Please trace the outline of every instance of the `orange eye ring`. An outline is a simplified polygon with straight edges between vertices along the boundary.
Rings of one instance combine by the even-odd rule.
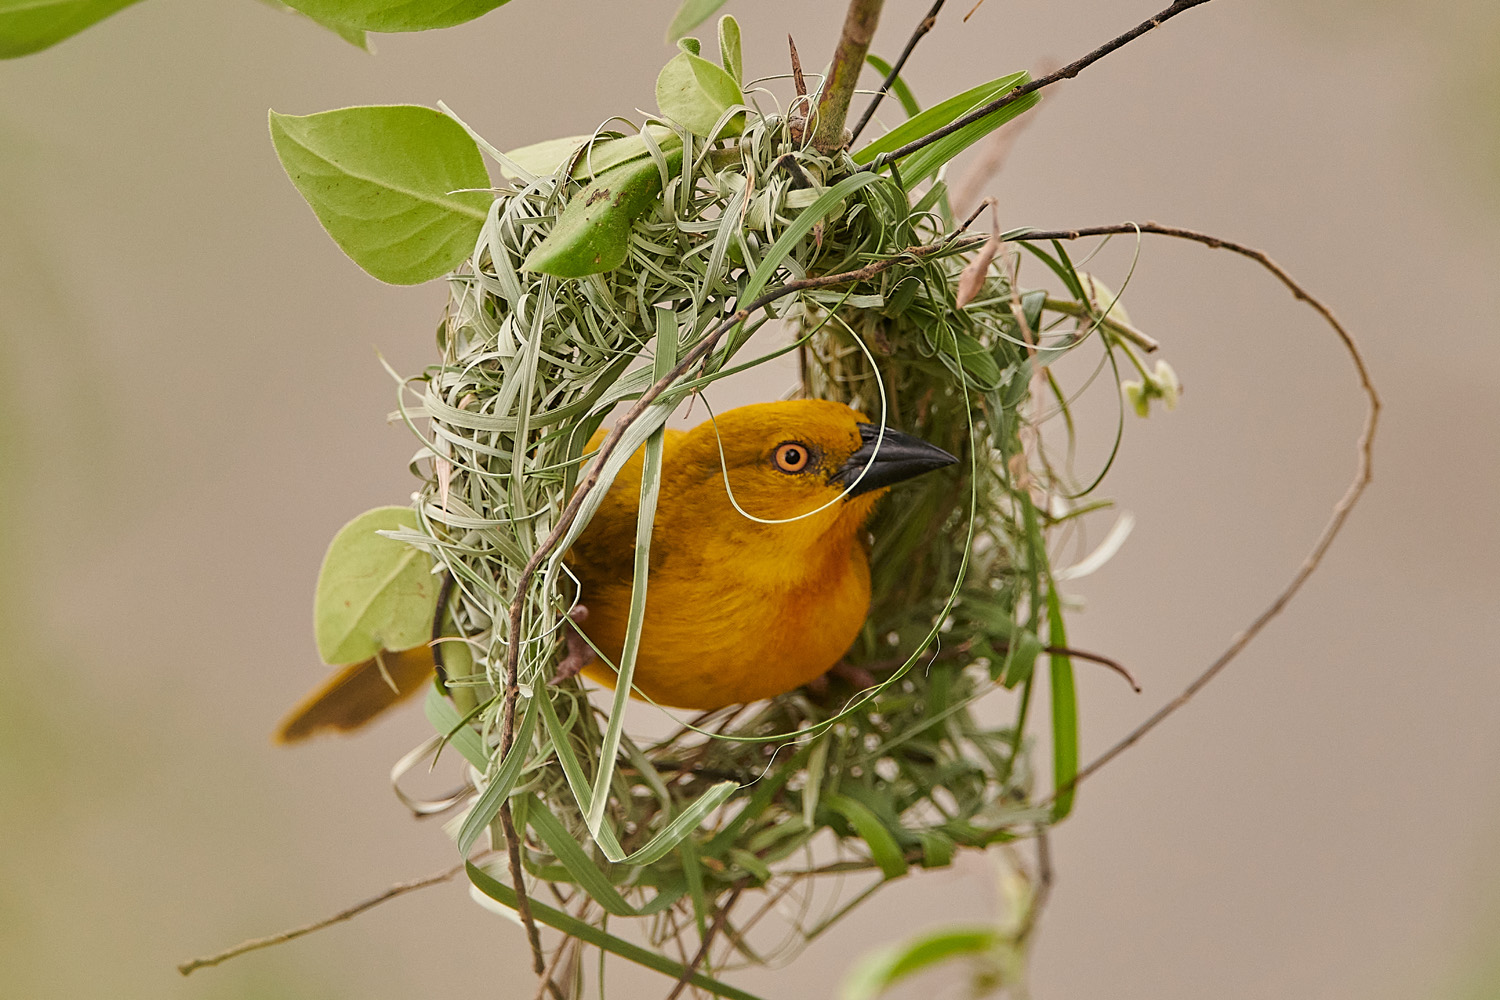
[[[811,463],[811,449],[801,442],[791,441],[778,445],[773,455],[773,463],[778,470],[787,473],[799,473],[805,471]]]

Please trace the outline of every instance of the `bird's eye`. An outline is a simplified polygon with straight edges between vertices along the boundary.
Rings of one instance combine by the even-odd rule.
[[[803,471],[808,467],[810,459],[810,449],[805,445],[799,442],[787,442],[778,446],[774,452],[773,461],[778,470],[789,473],[798,473]]]

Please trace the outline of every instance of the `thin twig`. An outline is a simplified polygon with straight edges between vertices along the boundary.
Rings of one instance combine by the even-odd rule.
[[[813,144],[818,151],[827,155],[842,149],[848,142],[845,132],[845,123],[853,93],[865,61],[869,46],[877,27],[884,0],[851,0],[829,73],[822,86],[817,108],[817,123],[813,135]]]
[[[1228,250],[1252,259],[1274,275],[1298,300],[1307,304],[1323,318],[1336,333],[1354,367],[1368,406],[1357,445],[1357,462],[1355,475],[1332,509],[1330,517],[1290,581],[1249,625],[1234,636],[1227,648],[1178,695],[1096,759],[1080,770],[1072,781],[1053,793],[1050,802],[1102,768],[1181,708],[1222,671],[1285,608],[1318,566],[1372,477],[1374,442],[1381,402],[1358,344],[1327,306],[1307,291],[1263,251],[1196,231],[1145,222],[1058,231],[1032,231],[1016,237],[1017,241],[1070,240],[1091,236],[1136,233],[1152,233],[1197,242],[1211,248]]]
[[[241,954],[287,942],[346,920],[396,897],[450,880],[465,869],[461,864],[423,878],[394,884],[383,892],[321,920],[264,937],[248,940],[217,954],[184,962],[177,966],[179,972],[185,977],[198,969],[217,965]]]
[[[1071,79],[1091,64],[1187,10],[1206,3],[1210,0],[1177,0],[1170,7],[1053,73],[1013,89],[1002,96],[960,117],[949,124],[890,152],[878,156],[862,169],[875,170],[927,146],[958,130],[983,118],[1031,93],[1064,79]]]
[[[1054,882],[1054,870],[1051,858],[1049,830],[1043,826],[1036,828],[1034,837],[1037,856],[1037,873],[1035,886],[1029,906],[1015,937],[1017,943],[1025,943],[1033,932],[1049,899]]]
[[[556,982],[556,973],[565,955],[571,950],[576,952],[581,942],[576,938],[566,935],[557,947],[552,958],[542,976],[533,1000],[544,1000],[546,993],[551,992],[555,1000],[563,1000],[562,992]],[[591,906],[592,898],[586,896],[574,915],[575,919],[583,922]]]
[[[891,69],[876,92],[860,119],[851,132],[850,143],[855,141],[872,118],[876,110],[898,77],[917,44],[935,25],[937,16],[946,0],[937,0],[914,30],[898,58],[892,65]]]
[[[736,885],[724,903],[720,906],[713,922],[704,935],[699,948],[692,960],[686,965],[682,974],[674,987],[664,1000],[676,1000],[691,980],[708,955],[713,940],[727,919],[729,912],[736,903],[743,889],[743,885]]]
[[[1135,693],[1140,693],[1142,688],[1128,669],[1116,660],[1102,655],[1081,650],[1068,646],[1049,645],[1042,648],[1042,652],[1052,655],[1059,655],[1095,663],[1107,667],[1122,676],[1131,686]]]
[[[562,996],[561,991],[555,981],[555,975],[566,953],[578,943],[577,939],[569,936],[564,938],[558,945],[551,959],[543,972],[537,989],[532,1000],[544,1000],[549,992],[553,995],[554,1000],[561,1000]]]
[[[544,985],[551,986],[551,979],[546,973],[546,964],[540,938],[540,933],[531,911],[529,896],[525,889],[518,837],[508,798],[501,803],[498,811],[507,843],[508,865],[516,897],[516,911],[526,931],[533,958],[533,969]],[[552,990],[557,1000],[561,1000],[560,992],[554,986]],[[503,761],[508,748],[500,752]]]
[[[754,953],[744,938],[758,922],[781,902],[797,884],[796,879],[789,879],[773,893],[767,892],[766,897],[759,909],[737,928],[731,926],[727,935],[725,961],[730,951],[738,951],[749,959]]]
[[[1063,645],[1042,646],[1040,652],[1052,655],[1066,656],[1105,666],[1124,677],[1137,694],[1142,690],[1132,673],[1122,664],[1107,656]],[[954,646],[941,649],[927,656],[925,660],[917,662],[923,669],[937,662],[950,661],[963,658],[969,654],[974,644],[974,640],[967,640]],[[862,670],[875,674],[893,670],[905,664],[908,658],[903,655],[856,665]],[[1008,645],[1000,642],[999,649],[1008,649]]]

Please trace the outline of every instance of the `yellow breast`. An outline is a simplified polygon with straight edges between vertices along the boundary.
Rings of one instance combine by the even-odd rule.
[[[701,710],[768,698],[807,683],[833,666],[854,641],[867,615],[870,595],[869,563],[860,532],[877,495],[837,500],[827,509],[789,523],[764,524],[745,516],[732,502],[716,455],[695,458],[686,435],[676,431],[667,438],[662,485],[653,531],[645,614],[633,682],[638,691],[659,704]],[[631,566],[642,462],[639,453],[622,471],[592,522],[569,554],[569,562],[580,583],[579,599],[590,612],[581,630],[616,663],[623,645],[631,593]],[[613,686],[612,668],[598,658],[584,670],[594,680]],[[751,501],[766,506],[764,496],[736,491],[740,506],[758,515]],[[794,515],[813,509],[804,502]]]

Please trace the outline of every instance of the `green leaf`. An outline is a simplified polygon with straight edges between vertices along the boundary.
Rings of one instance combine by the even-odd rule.
[[[853,154],[855,162],[865,164],[884,154],[946,126],[966,114],[998,98],[1030,80],[1029,74],[1021,72],[1002,77],[953,97],[913,117]],[[992,131],[1037,104],[1041,97],[1034,92],[901,159],[898,163],[903,182],[908,189],[934,175],[943,164]]]
[[[380,280],[396,284],[415,284],[435,278],[451,270],[471,253],[493,197],[485,189],[491,185],[477,146],[458,123],[430,108],[406,105],[353,107],[306,116],[270,114],[270,134],[283,167],[331,237],[355,263]]]
[[[605,875],[551,811],[543,800],[530,795],[527,807],[527,821],[567,870],[577,885],[610,914],[621,916],[636,916],[639,912],[623,898]]]
[[[718,26],[718,36],[722,66],[738,87],[743,88],[743,72],[741,34],[737,21],[730,15],[725,15],[720,20]]]
[[[639,133],[595,142],[590,150],[579,156],[570,174],[575,180],[592,178],[615,166],[648,156],[651,152],[646,141]],[[591,136],[574,136],[550,140],[509,151],[503,154],[518,166],[537,176],[553,175],[589,140]],[[680,136],[673,130],[661,125],[647,125],[646,130],[659,148],[668,151],[680,147]]]
[[[1002,684],[1007,688],[1012,688],[1032,675],[1036,660],[1044,648],[1039,638],[1027,628],[1017,628],[1010,638],[1003,664],[996,665],[1003,668]]]
[[[561,167],[590,137],[585,135],[576,135],[547,140],[506,151],[504,155],[517,166],[536,176],[548,176],[556,173]]]
[[[978,957],[989,956],[1003,941],[996,928],[977,925],[945,928],[923,934],[907,942],[880,950],[861,958],[845,978],[840,994],[841,1000],[873,1000],[899,981],[935,965],[963,956]]]
[[[485,789],[464,817],[457,837],[457,841],[461,856],[467,858],[471,848],[480,835],[490,824],[509,795],[531,748],[532,735],[538,715],[537,703],[540,699],[533,697],[528,699],[525,711],[507,755],[498,768],[488,777]],[[474,731],[466,725],[461,728],[472,736]]]
[[[448,744],[456,748],[471,765],[482,771],[489,766],[489,756],[479,736],[455,710],[451,702],[440,693],[435,684],[429,688],[424,704],[424,713],[437,732],[448,739]]]
[[[912,92],[902,77],[898,75],[892,82],[891,91],[898,99],[908,117],[915,117],[921,113],[921,109]],[[868,54],[866,58],[868,64],[878,72],[883,80],[889,75],[893,67],[883,59],[873,54]]]
[[[699,826],[708,815],[723,804],[739,787],[736,782],[727,780],[715,784],[703,793],[685,810],[674,817],[672,821],[640,848],[625,857],[611,860],[628,865],[649,865],[659,860],[672,850]]]
[[[942,868],[950,865],[955,851],[954,842],[948,835],[936,830],[924,830],[916,832],[924,853],[920,864],[925,868]]]
[[[530,907],[535,919],[579,940],[675,979],[682,979],[689,971],[685,966],[658,953],[619,938],[590,923],[586,923],[531,897]],[[513,888],[500,882],[472,863],[467,863],[466,868],[471,883],[488,897],[512,909],[516,906],[517,898]],[[688,976],[688,981],[716,996],[732,1000],[761,1000],[757,997],[698,971]]]
[[[411,546],[376,533],[417,527],[415,514],[410,508],[390,506],[367,511],[344,526],[331,542],[319,573],[314,606],[315,631],[320,657],[331,666],[358,663],[384,650],[399,651],[412,648],[429,640],[438,596],[439,584],[431,572],[431,557]]]
[[[674,42],[695,28],[723,6],[726,0],[684,0],[667,28],[665,41],[669,43]]]
[[[139,0],[0,0],[0,58],[13,58],[45,49],[85,29]]]
[[[261,0],[266,4],[301,18],[305,18],[338,35],[351,44],[367,52],[371,52],[365,31],[359,28],[343,24],[324,18],[310,16],[292,6],[284,0]]]
[[[887,880],[907,874],[908,866],[901,848],[890,832],[870,808],[857,800],[841,794],[824,794],[822,804],[842,816],[865,842],[875,863]]]
[[[713,138],[737,134],[743,128],[744,114],[735,115],[714,135],[714,128],[728,109],[744,103],[744,97],[737,82],[723,69],[693,53],[682,51],[665,65],[656,81],[656,98],[662,114],[700,137]]]
[[[549,235],[529,253],[523,264],[525,270],[567,278],[577,278],[612,270],[622,265],[628,254],[632,226],[655,202],[662,188],[661,172],[654,158],[629,161],[600,174],[590,184],[570,198]],[[682,154],[679,150],[668,155],[669,170],[675,173],[680,167]]]
[[[508,0],[285,0],[288,4],[316,19],[378,32],[406,32],[450,27],[476,18],[504,4]]]
[[[1079,758],[1077,704],[1071,659],[1062,653],[1049,653],[1054,753],[1054,788],[1058,790],[1053,807],[1053,822],[1059,822],[1071,812],[1075,796],[1074,781],[1077,775]],[[1059,596],[1054,588],[1049,590],[1047,597],[1049,640],[1053,647],[1066,647],[1067,640]]]
[[[963,374],[967,375],[971,384],[983,392],[1000,386],[1001,370],[990,351],[974,337],[961,331],[954,331],[956,363],[961,366]],[[945,351],[941,356],[951,368],[955,360],[954,356]]]
[[[356,47],[367,52],[371,51],[365,29],[317,18],[309,18]]]

